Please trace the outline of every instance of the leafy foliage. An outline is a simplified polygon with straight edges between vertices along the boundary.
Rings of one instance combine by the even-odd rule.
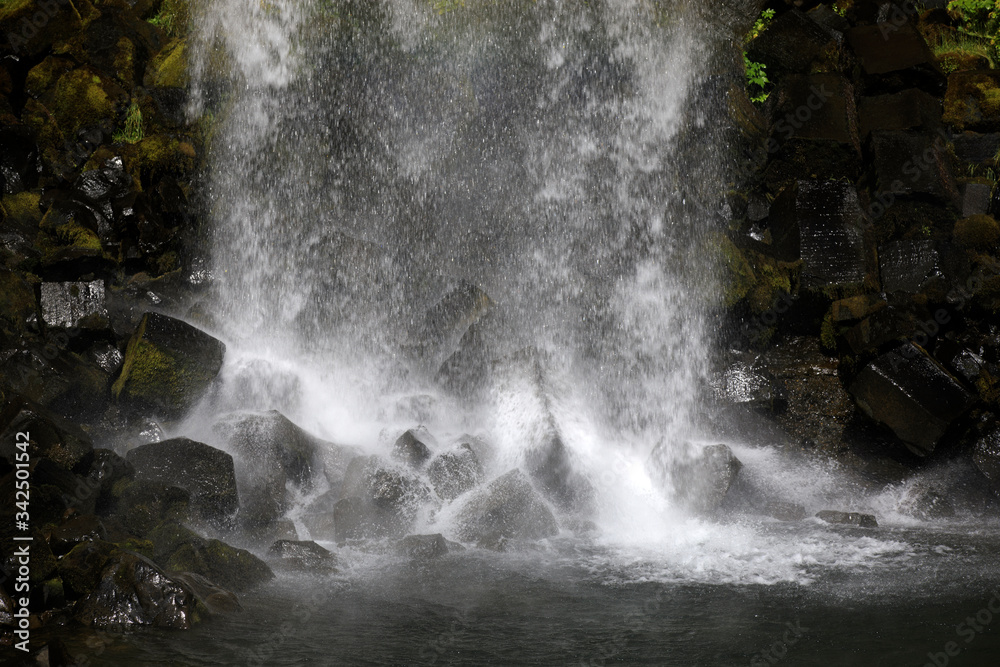
[[[1000,61],[1000,52],[997,47],[997,41],[1000,36],[1000,3],[996,0],[951,0],[948,4],[949,11],[958,14],[962,22],[959,30],[966,39],[977,43],[979,48],[985,51],[988,58],[994,66]]]
[[[772,84],[766,74],[766,63],[751,61],[745,49],[743,53],[747,92],[753,102],[759,104],[765,102],[769,95],[768,87]],[[767,9],[762,12],[744,38],[744,45],[748,44],[766,30],[775,16],[775,10]]]

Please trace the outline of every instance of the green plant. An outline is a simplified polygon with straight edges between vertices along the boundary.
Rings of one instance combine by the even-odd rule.
[[[838,15],[842,17],[846,17],[847,9],[846,4],[841,4],[839,1],[832,6],[834,12]]]
[[[112,138],[113,142],[133,144],[137,143],[143,139],[144,135],[142,113],[140,108],[137,102],[133,101],[127,110],[124,125],[119,131],[115,132]]]
[[[160,28],[170,37],[175,37],[186,27],[188,18],[188,8],[186,0],[163,0],[158,13],[147,21]]]
[[[959,30],[965,38],[978,42],[979,48],[986,50],[986,54],[992,65],[1000,61],[1000,54],[997,49],[997,41],[1000,36],[1000,4],[995,0],[951,0],[948,4],[949,11],[956,13],[960,16],[961,24]]]
[[[772,84],[766,74],[766,63],[751,61],[745,48],[743,54],[747,92],[752,101],[759,104],[765,102],[769,95],[768,87]],[[744,38],[744,45],[748,45],[768,28],[775,15],[775,10],[767,9],[762,12]]]

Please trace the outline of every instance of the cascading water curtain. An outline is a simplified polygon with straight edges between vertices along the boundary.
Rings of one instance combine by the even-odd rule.
[[[707,152],[681,150],[685,141],[705,141],[707,118],[692,102],[712,47],[690,27],[700,9],[682,2],[616,1],[598,2],[528,1],[256,2],[213,0],[205,8],[193,57],[194,113],[208,115],[214,128],[210,179],[219,313],[235,345],[303,358],[336,374],[350,372],[365,392],[428,391],[425,378],[405,372],[405,333],[454,279],[469,281],[487,292],[500,312],[497,357],[529,345],[548,353],[554,390],[553,409],[582,412],[597,441],[647,450],[661,438],[682,439],[691,431],[712,337],[703,314],[715,288],[708,236],[715,222],[702,213],[719,191],[719,166],[690,157]]]

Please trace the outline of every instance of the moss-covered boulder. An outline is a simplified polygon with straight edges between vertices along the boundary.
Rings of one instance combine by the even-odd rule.
[[[1000,71],[995,70],[955,72],[949,76],[947,91],[945,95],[943,121],[959,130],[992,131],[1000,130]]]
[[[982,251],[997,250],[1000,239],[1000,224],[990,215],[975,215],[956,221],[953,233],[954,240],[963,247]]]
[[[148,535],[154,546],[155,559],[169,570],[192,572],[201,575],[226,588],[241,591],[272,579],[274,575],[268,565],[248,551],[230,546],[217,539],[206,539],[177,522],[164,522]]]
[[[25,82],[25,92],[37,100],[50,91],[61,77],[74,69],[75,65],[71,59],[57,56],[49,56],[28,72]]]
[[[145,480],[123,479],[113,485],[108,512],[118,520],[126,530],[139,537],[145,537],[157,526],[166,521],[182,522],[188,519],[190,511],[190,493],[182,488],[161,483]]]
[[[113,396],[121,402],[141,409],[150,410],[164,417],[177,417],[198,401],[221,369],[226,346],[222,342],[186,323],[157,313],[146,313],[129,342],[120,375],[112,387]]]
[[[91,593],[97,586],[99,576],[104,566],[118,547],[114,544],[98,539],[79,543],[59,560],[57,571],[64,584],[65,592],[71,599],[82,597]]]
[[[38,312],[33,287],[17,272],[0,269],[0,341],[4,338],[8,340],[16,339],[26,332],[29,319]]]
[[[128,102],[128,95],[111,77],[88,66],[84,66],[61,75],[54,86],[52,105],[50,109],[66,141],[75,141],[78,132],[84,128],[98,127],[108,135],[113,130],[118,113]]]
[[[52,48],[54,43],[71,36],[85,27],[101,14],[89,0],[55,0],[49,3],[40,3],[35,0],[11,0],[0,5],[0,33],[13,52],[22,57],[35,57]]]

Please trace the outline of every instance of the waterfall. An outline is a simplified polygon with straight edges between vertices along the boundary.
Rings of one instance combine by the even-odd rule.
[[[369,438],[393,419],[387,397],[430,396],[432,408],[419,416],[433,429],[486,430],[505,452],[515,451],[532,426],[523,386],[498,396],[443,391],[435,369],[468,332],[461,328],[434,354],[415,355],[429,310],[458,285],[487,296],[490,307],[474,332],[487,343],[492,367],[506,367],[525,350],[544,367],[541,399],[580,469],[599,487],[614,457],[627,453],[629,471],[660,441],[681,442],[697,431],[698,397],[713,339],[705,314],[716,290],[710,244],[725,174],[709,148],[717,101],[701,93],[713,44],[697,30],[699,9],[682,1],[608,0],[603,2],[398,0],[373,2],[282,0],[259,3],[210,0],[196,24],[191,114],[209,121],[212,131],[209,191],[219,332],[230,345],[227,408],[279,409],[326,436]],[[604,487],[627,483],[613,476]]]

